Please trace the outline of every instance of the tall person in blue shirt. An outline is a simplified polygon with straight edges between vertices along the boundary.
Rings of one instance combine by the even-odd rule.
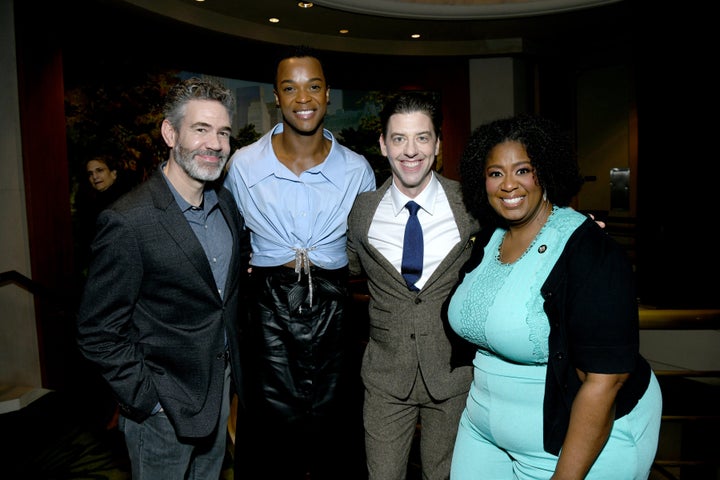
[[[282,113],[282,121],[256,142],[238,150],[231,159],[225,185],[232,193],[251,233],[252,250],[251,279],[253,300],[246,352],[251,351],[251,369],[257,374],[247,384],[255,399],[238,423],[237,434],[251,436],[250,451],[236,456],[236,479],[255,468],[265,480],[303,480],[310,471],[313,480],[346,478],[348,449],[347,435],[354,433],[342,419],[348,414],[345,394],[356,380],[346,372],[349,350],[346,311],[348,280],[346,245],[347,217],[357,194],[376,189],[373,169],[364,157],[339,144],[330,131],[323,127],[329,96],[329,88],[317,53],[300,46],[282,57],[277,65],[274,93],[276,102]]]

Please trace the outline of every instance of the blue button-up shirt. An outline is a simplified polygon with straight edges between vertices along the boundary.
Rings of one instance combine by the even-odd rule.
[[[193,207],[179,194],[169,180],[165,177],[167,183],[171,190],[176,201],[205,252],[213,274],[220,297],[224,298],[224,290],[232,254],[233,240],[230,229],[220,210],[216,192],[208,186],[203,193],[203,201],[201,207]]]
[[[252,265],[266,267],[278,266],[295,260],[297,249],[304,249],[312,263],[324,269],[338,269],[347,265],[346,242],[347,218],[356,196],[361,192],[375,190],[375,177],[371,166],[364,157],[339,144],[329,130],[323,130],[324,136],[332,141],[332,147],[325,161],[298,176],[281,163],[274,153],[271,142],[272,136],[284,130],[281,122],[256,142],[238,150],[231,158],[231,165],[224,184],[232,193],[251,233]]]

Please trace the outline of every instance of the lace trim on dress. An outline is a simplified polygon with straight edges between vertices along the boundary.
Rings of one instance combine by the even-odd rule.
[[[487,341],[486,324],[491,310],[497,304],[497,295],[504,290],[506,296],[511,284],[524,285],[521,291],[512,289],[519,303],[514,311],[523,317],[527,328],[528,350],[527,357],[522,363],[533,364],[547,363],[548,351],[547,339],[550,327],[544,308],[544,300],[539,290],[557,261],[569,237],[582,221],[575,212],[571,213],[554,206],[551,214],[528,248],[514,263],[503,263],[499,258],[499,247],[504,234],[499,232],[492,237],[486,248],[486,259],[472,272],[466,276],[466,281],[472,282],[467,287],[465,299],[459,309],[458,333],[464,338],[481,347],[480,351],[486,351],[492,342]],[[490,251],[498,254],[489,256]]]

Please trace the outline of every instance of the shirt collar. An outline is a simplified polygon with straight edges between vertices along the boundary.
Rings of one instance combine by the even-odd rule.
[[[284,131],[284,123],[279,123],[267,134],[269,137],[263,148],[261,161],[253,164],[253,168],[249,174],[249,184],[254,185],[264,178],[273,175],[279,178],[287,178],[293,180],[297,180],[296,176],[288,177],[288,171],[277,158],[272,148],[272,144],[271,137]],[[304,172],[313,175],[321,175],[339,189],[343,189],[345,184],[345,163],[344,158],[339,155],[335,138],[329,130],[323,128],[323,135],[332,142],[331,149],[324,162]],[[271,158],[274,161],[266,161]]]
[[[431,215],[433,215],[439,186],[439,182],[434,172],[431,172],[431,177],[430,181],[424,190],[414,198],[408,197],[397,188],[394,181],[391,183],[390,192],[395,216],[399,215],[401,211],[405,208],[406,203],[411,200],[415,201],[420,207]]]
[[[183,213],[194,207],[182,197],[169,180],[163,171],[164,167],[167,162],[163,162],[160,166],[160,170],[175,199],[176,202]],[[218,201],[216,193],[211,186],[206,183],[203,194],[203,201],[201,206],[204,211],[209,212],[218,204]]]

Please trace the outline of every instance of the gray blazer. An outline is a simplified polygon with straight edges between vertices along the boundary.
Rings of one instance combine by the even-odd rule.
[[[361,372],[365,383],[397,397],[408,397],[419,366],[432,398],[442,400],[467,392],[472,378],[472,368],[468,364],[455,368],[451,366],[452,347],[450,338],[453,334],[442,319],[444,302],[458,279],[458,272],[471,253],[473,235],[478,231],[478,222],[464,209],[459,182],[436,175],[446,193],[458,227],[461,240],[449,250],[447,255],[419,292],[410,291],[400,273],[381,253],[368,242],[368,232],[378,204],[391,184],[392,178],[388,179],[378,190],[361,194],[357,197],[348,219],[348,249],[350,273],[355,276],[364,272],[367,277],[370,296],[369,311],[369,341],[363,356]]]
[[[78,314],[78,344],[83,355],[96,364],[113,391],[123,415],[139,422],[148,417],[159,401],[175,427],[178,435],[186,437],[205,437],[213,431],[219,418],[226,361],[226,332],[236,389],[241,383],[239,344],[245,309],[250,245],[247,231],[243,231],[243,221],[229,191],[220,188],[218,195],[220,209],[228,224],[233,237],[232,254],[223,299],[219,294],[206,254],[180,209],[159,169],[153,176],[100,214],[97,233],[93,242],[88,278]]]

